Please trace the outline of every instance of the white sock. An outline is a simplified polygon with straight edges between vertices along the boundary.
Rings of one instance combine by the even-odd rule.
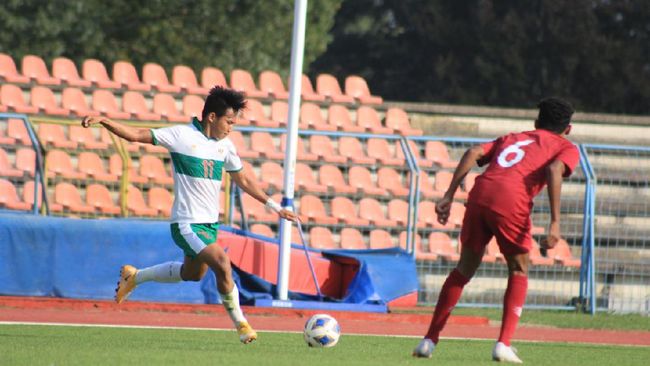
[[[236,327],[240,322],[246,321],[246,318],[244,316],[239,303],[239,292],[236,284],[234,284],[233,289],[229,294],[220,294],[224,307],[227,311]]]
[[[167,262],[138,270],[136,274],[136,283],[138,284],[150,281],[169,283],[178,282],[182,280],[180,274],[183,263],[181,262]]]

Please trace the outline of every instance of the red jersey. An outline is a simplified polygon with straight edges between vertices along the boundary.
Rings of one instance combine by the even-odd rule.
[[[577,147],[571,142],[558,134],[542,129],[537,130],[508,134],[488,143],[482,144],[484,155],[478,162],[479,166],[489,163],[484,173],[477,177],[474,186],[469,195],[468,203],[475,204],[486,207],[503,216],[515,216],[524,215],[529,216],[533,205],[533,198],[546,186],[546,166],[555,160],[561,160],[566,165],[565,178],[571,174],[579,161],[579,153]]]

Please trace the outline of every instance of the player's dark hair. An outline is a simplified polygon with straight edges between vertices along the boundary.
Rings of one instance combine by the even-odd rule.
[[[570,103],[557,97],[550,97],[542,100],[538,103],[539,113],[537,120],[537,127],[543,129],[548,130],[552,132],[559,133],[563,132],[570,123],[571,122],[571,118],[574,112],[574,109]]]
[[[205,118],[209,113],[214,112],[219,117],[225,116],[227,108],[232,108],[235,114],[246,107],[246,101],[243,93],[230,89],[219,86],[215,86],[210,91],[206,99],[202,113],[202,117]]]

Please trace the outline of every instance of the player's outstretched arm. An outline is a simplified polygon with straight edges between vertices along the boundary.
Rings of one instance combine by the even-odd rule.
[[[235,183],[247,193],[270,208],[277,213],[280,217],[294,222],[298,220],[298,216],[294,212],[284,209],[276,202],[271,199],[259,186],[256,179],[248,175],[243,169],[237,172],[231,172],[230,174]]]
[[[546,168],[547,187],[551,214],[551,218],[547,237],[540,242],[543,248],[553,248],[561,238],[560,227],[560,199],[562,182],[566,167],[564,163],[558,159],[549,164]]]
[[[153,138],[149,129],[137,128],[120,123],[114,121],[105,117],[93,117],[87,116],[82,119],[81,124],[83,127],[87,128],[95,124],[100,124],[114,134],[131,142],[149,143],[149,144],[153,143]]]
[[[461,159],[454,173],[449,187],[445,194],[436,204],[436,212],[438,217],[438,221],[442,224],[446,224],[450,214],[451,204],[453,201],[454,196],[463,179],[480,158],[482,158],[484,153],[483,149],[479,144],[467,150]]]

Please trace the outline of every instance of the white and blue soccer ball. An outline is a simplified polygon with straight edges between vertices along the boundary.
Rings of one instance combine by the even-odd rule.
[[[304,329],[304,339],[310,347],[321,347],[328,348],[336,345],[340,337],[340,327],[336,319],[329,315],[325,314],[315,314],[306,323]]]

